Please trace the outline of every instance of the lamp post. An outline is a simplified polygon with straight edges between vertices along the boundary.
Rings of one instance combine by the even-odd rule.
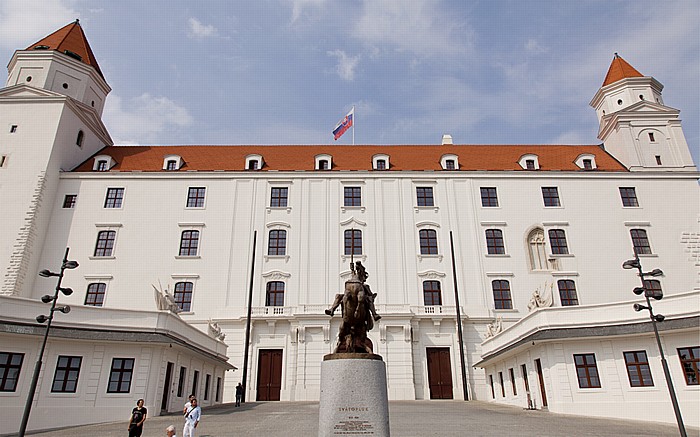
[[[663,276],[663,272],[659,269],[654,269],[648,272],[643,271],[640,260],[637,253],[635,251],[635,258],[624,262],[622,266],[625,269],[637,269],[642,285],[641,287],[634,287],[633,292],[637,295],[644,294],[646,301],[646,305],[635,303],[633,307],[635,311],[648,310],[652,324],[660,356],[665,378],[668,388],[681,437],[687,437],[687,435],[682,418],[680,409],[669,369],[662,346],[657,326],[657,322],[664,322],[665,316],[658,314],[654,314],[651,303],[650,297],[660,301],[663,297],[663,293],[659,290],[649,289],[645,280],[646,277],[656,277]]]
[[[48,316],[40,315],[36,317],[37,323],[42,323],[47,322],[42,344],[35,366],[33,375],[19,431],[19,437],[24,437],[31,409],[42,364],[42,360],[54,314],[57,311],[66,314],[70,312],[69,305],[57,306],[57,300],[59,295],[59,291],[66,295],[71,295],[74,291],[70,288],[64,288],[60,286],[66,269],[74,269],[78,267],[78,262],[68,260],[69,247],[66,249],[59,274],[45,269],[40,271],[39,275],[43,277],[58,277],[58,279],[53,296],[47,294],[41,297],[42,302],[47,303],[51,302],[51,308]]]

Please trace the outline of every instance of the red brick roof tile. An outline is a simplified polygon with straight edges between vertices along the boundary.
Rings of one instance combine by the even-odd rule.
[[[67,50],[80,56],[82,62],[95,68],[99,75],[104,79],[103,75],[80,24],[77,20],[65,26],[26,48],[26,50],[34,50],[38,46],[48,46],[48,50],[55,50],[63,53]]]
[[[580,171],[574,160],[583,153],[594,154],[598,171],[626,171],[625,167],[597,145],[572,146],[568,145],[406,145],[394,146],[372,145],[341,146],[335,145],[289,145],[259,146],[243,145],[238,146],[113,146],[105,148],[98,153],[111,156],[117,163],[111,170],[124,172],[133,171],[155,172],[162,171],[165,155],[180,155],[186,163],[180,171],[192,170],[203,171],[223,170],[228,171],[245,171],[245,157],[252,154],[262,155],[265,166],[260,171],[276,170],[281,171],[314,170],[316,155],[325,154],[331,155],[333,164],[332,171],[355,170],[372,170],[372,158],[376,153],[389,155],[390,171],[408,171],[441,170],[440,159],[445,154],[458,155],[459,170],[466,171],[488,170],[493,171],[503,171],[522,170],[518,162],[524,154],[536,154],[542,171]],[[92,171],[93,160],[89,159],[73,171],[79,172]]]
[[[639,72],[616,53],[610,66],[602,86],[605,86],[625,78],[636,77],[643,77],[643,75]]]

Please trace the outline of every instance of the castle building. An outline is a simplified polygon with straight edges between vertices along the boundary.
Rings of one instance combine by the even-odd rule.
[[[686,423],[698,427],[699,388],[700,252],[698,173],[686,142],[677,110],[663,104],[662,85],[615,55],[603,84],[590,102],[600,122],[599,145],[459,145],[448,134],[436,145],[174,146],[114,146],[100,115],[110,89],[77,21],[13,55],[5,88],[0,89],[0,201],[6,205],[0,237],[0,378],[0,397],[15,398],[7,417],[19,416],[43,330],[33,318],[42,311],[41,297],[52,284],[36,273],[60,262],[67,247],[80,268],[68,271],[62,283],[75,291],[59,300],[75,310],[55,317],[35,408],[53,411],[72,408],[61,401],[73,396],[105,412],[87,420],[105,421],[109,410],[143,396],[150,411],[176,411],[193,391],[208,405],[231,400],[244,362],[247,310],[251,307],[250,359],[245,383],[248,400],[319,400],[321,358],[333,350],[340,319],[324,313],[349,276],[351,260],[364,263],[381,319],[369,335],[387,365],[389,400],[469,398],[575,414],[674,422],[649,317],[632,309],[640,278],[620,265],[637,254],[645,268],[659,268],[665,273],[643,284],[665,295],[654,306],[667,317],[659,329]],[[134,387],[118,393],[109,389],[114,378],[124,373],[123,359],[132,366]],[[172,295],[179,312],[171,311],[154,300],[154,288]],[[461,313],[466,381],[464,388],[457,325],[457,304]],[[35,428],[62,425],[38,419]],[[73,392],[53,389],[68,384]]]

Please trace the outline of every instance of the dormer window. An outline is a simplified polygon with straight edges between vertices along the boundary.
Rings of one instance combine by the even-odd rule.
[[[330,170],[332,167],[332,157],[329,155],[323,154],[325,155],[317,155],[315,158],[315,169],[318,170]]]
[[[459,169],[458,157],[456,155],[450,154],[448,155],[443,155],[441,158],[441,168],[444,170],[455,170]]]
[[[518,162],[521,168],[528,170],[540,170],[539,160],[538,162],[538,156],[533,154],[528,154],[522,156]]]
[[[84,136],[84,132],[81,130],[80,129],[77,135],[76,141],[76,145],[82,148]]]
[[[386,170],[390,167],[389,162],[389,155],[379,154],[378,155],[374,155],[372,159],[373,163],[372,164],[372,168],[375,170]]]
[[[584,170],[590,171],[591,170],[595,170],[597,167],[594,155],[590,154],[583,154],[579,155],[575,161],[575,164],[580,168]]]
[[[93,171],[108,171],[113,168],[116,163],[112,157],[108,155],[99,155],[94,158]]]
[[[245,169],[254,171],[259,170],[264,166],[263,156],[255,154],[257,155],[247,155],[246,160]]]
[[[181,156],[172,154],[173,155],[166,155],[164,158],[163,165],[162,169],[168,171],[176,171],[180,169],[184,166],[184,161]]]

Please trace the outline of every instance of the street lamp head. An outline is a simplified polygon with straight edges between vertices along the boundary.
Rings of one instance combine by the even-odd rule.
[[[633,293],[637,295],[640,295],[645,292],[645,288],[643,287],[636,287],[633,289]]]
[[[662,314],[658,314],[654,316],[654,317],[657,322],[663,322],[665,320],[665,316],[661,315]]]
[[[663,276],[663,271],[659,269],[653,269],[653,270],[649,272],[643,273],[643,276],[650,276],[654,277]]]
[[[70,306],[66,305],[62,306],[57,306],[55,309],[55,311],[60,311],[61,313],[68,314],[71,310]]]
[[[44,269],[39,272],[39,276],[44,277],[61,276],[59,275],[61,274],[52,272],[46,269]]]
[[[44,315],[40,315],[36,317],[37,322],[40,323],[45,323],[50,318]]]
[[[74,269],[78,267],[79,265],[77,261],[67,261],[63,264],[63,268],[66,269]]]
[[[637,303],[636,302],[633,306],[634,310],[638,312],[644,310],[644,309],[648,309],[648,307]]]
[[[642,266],[641,265],[638,259],[631,259],[633,260],[628,260],[624,262],[622,266],[624,270],[625,269],[638,269]]]
[[[47,294],[47,295],[42,296],[42,298],[41,299],[43,303],[48,303],[54,300],[53,296],[51,296]]]
[[[63,294],[67,296],[71,295],[73,292],[72,288],[66,287],[61,287],[60,289]]]

